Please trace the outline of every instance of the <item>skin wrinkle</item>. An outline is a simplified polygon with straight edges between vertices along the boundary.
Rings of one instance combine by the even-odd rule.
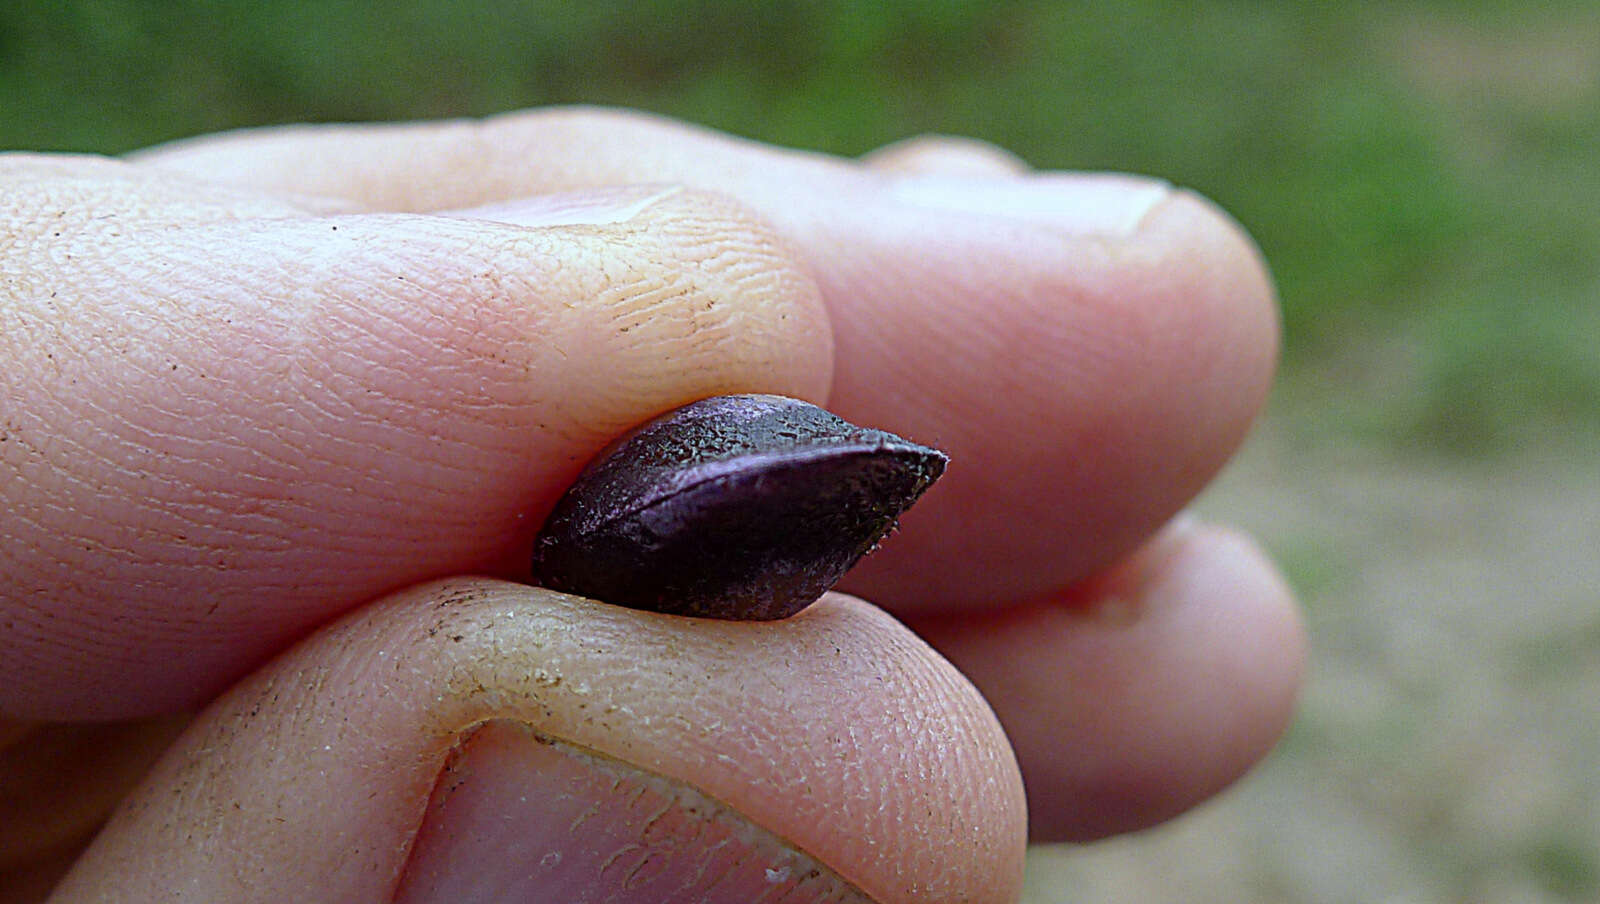
[[[314,400],[303,395],[292,405],[279,405],[278,407],[288,410],[298,412],[302,410],[305,405],[314,403]],[[341,417],[349,417],[351,413],[347,411],[339,413]],[[396,372],[397,377],[401,376],[400,372]]]
[[[746,793],[756,792],[763,784],[759,775],[735,773],[729,777],[729,784],[747,789]],[[722,749],[737,760],[751,751],[741,751],[741,746],[737,742],[743,737],[724,739]],[[873,782],[869,780],[858,780],[850,785],[854,790],[845,796],[871,796],[866,790]],[[644,768],[655,769],[660,763],[648,760],[637,760]],[[880,828],[866,833],[866,837],[882,837],[882,829]],[[628,759],[635,759],[627,754],[631,751],[622,751],[615,754]],[[759,722],[751,732],[752,735],[759,734]],[[735,697],[742,699],[744,695],[740,694]],[[554,667],[558,663],[552,663],[549,667]],[[744,812],[750,812],[747,805]],[[465,629],[470,635],[471,629]],[[644,745],[648,748],[656,745]],[[892,653],[885,656],[892,657]]]
[[[616,312],[617,319],[630,319],[629,329],[646,322],[685,346],[693,360],[704,356],[720,345],[739,337],[744,342],[753,332],[743,328],[737,309],[719,304],[716,295],[690,296],[682,290],[679,276],[662,274],[643,283],[658,288],[627,300],[609,294],[603,306]],[[696,265],[697,271],[709,275],[728,287],[726,294],[777,294],[795,291],[787,268],[773,266],[772,249],[732,243],[719,236],[715,224],[680,220],[669,227],[675,236],[690,238],[687,255]],[[623,386],[642,389],[628,374],[621,377]],[[668,305],[666,301],[686,301],[692,298],[698,303]],[[640,373],[646,382],[655,379],[654,374]],[[664,357],[671,359],[670,347],[664,350]],[[753,335],[766,336],[766,331],[756,331]]]
[[[30,186],[30,191],[5,193],[11,204],[0,209],[0,241],[4,250],[27,252],[42,238],[103,238],[134,223],[146,231],[188,224],[213,223],[254,218],[278,218],[302,215],[305,211],[281,198],[176,174],[164,174],[97,157],[0,153],[0,182]]]
[[[638,400],[661,398],[663,408],[689,399],[663,398],[662,361],[678,368],[677,385],[703,384],[698,396],[736,385],[721,374],[769,372],[770,385],[797,395],[798,382],[825,386],[824,345],[805,346],[728,297],[815,305],[815,290],[773,243],[748,229],[729,229],[732,203],[681,191],[661,193],[632,220],[601,227],[520,227],[483,221],[402,215],[233,221],[185,205],[140,202],[133,186],[161,180],[129,177],[119,188],[99,190],[122,219],[113,259],[83,257],[75,289],[31,308],[27,289],[3,311],[53,333],[74,322],[80,335],[22,338],[14,354],[24,362],[39,356],[69,374],[95,375],[49,423],[72,426],[56,434],[53,461],[73,463],[57,480],[32,486],[94,496],[139,529],[114,535],[63,505],[39,534],[52,553],[30,540],[12,555],[55,558],[68,569],[86,544],[124,551],[100,566],[102,580],[184,601],[192,569],[162,578],[173,566],[206,565],[224,548],[231,550],[231,582],[255,591],[288,590],[309,617],[333,594],[354,600],[424,576],[429,562],[454,561],[453,571],[494,568],[522,534],[531,534],[548,490],[495,493],[493,487],[533,487],[574,468],[611,435],[640,418]],[[584,375],[550,359],[571,358],[570,348],[615,365],[612,384],[565,385]],[[30,251],[43,273],[53,249],[103,240],[92,221]],[[569,422],[515,423],[553,397],[579,405]],[[385,574],[377,544],[403,555],[416,573],[383,578],[384,586],[349,586]],[[622,335],[597,298],[606,293],[648,327]],[[427,536],[392,536],[415,511],[437,511]],[[127,476],[104,489],[69,479],[81,468]],[[330,577],[298,577],[341,552],[353,563]],[[214,276],[217,247],[245,247],[223,280]],[[311,534],[318,548],[296,555],[273,540]],[[361,508],[336,531],[319,526],[345,503]],[[461,505],[463,486],[475,486],[491,504],[469,512]],[[244,616],[248,622],[282,624],[281,611]],[[544,462],[523,451],[542,444],[557,454]],[[440,362],[420,381],[413,362]],[[140,214],[167,224],[141,230]],[[310,358],[306,350],[324,345],[332,353]],[[22,384],[24,398],[47,388]]]

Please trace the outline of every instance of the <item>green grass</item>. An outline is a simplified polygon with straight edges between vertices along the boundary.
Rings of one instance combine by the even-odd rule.
[[[1580,841],[1569,840],[1564,837],[1554,837],[1526,852],[1527,870],[1551,893],[1570,901],[1593,900],[1596,893],[1600,891],[1600,866],[1589,847]]]
[[[1600,431],[1600,216],[1600,18],[1589,3],[1462,3],[1034,2],[705,0],[616,4],[326,0],[253,4],[195,0],[23,0],[0,8],[0,146],[116,152],[198,132],[263,123],[475,115],[544,103],[595,102],[637,106],[774,142],[851,154],[924,130],[971,134],[1008,146],[1039,166],[1141,170],[1199,189],[1225,205],[1257,235],[1281,284],[1287,334],[1287,382],[1329,402],[1322,429],[1348,424],[1366,439],[1451,453],[1483,453],[1514,446],[1529,428]]]

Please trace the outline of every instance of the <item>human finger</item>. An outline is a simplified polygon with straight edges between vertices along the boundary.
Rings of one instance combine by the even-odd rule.
[[[1186,504],[1232,454],[1264,400],[1278,351],[1274,294],[1258,251],[1239,227],[1210,203],[1158,181],[1106,174],[1025,173],[997,152],[932,140],[892,149],[865,165],[823,155],[782,150],[639,114],[579,108],[526,111],[481,121],[269,129],[195,140],[138,155],[142,163],[271,191],[302,191],[392,209],[423,210],[572,187],[664,178],[731,192],[760,212],[795,242],[822,287],[836,333],[837,365],[830,407],[856,422],[876,424],[949,451],[953,466],[887,546],[849,577],[845,587],[903,612],[949,611],[1030,599],[1082,580],[1127,553]]]
[[[1236,532],[1186,520],[1167,529],[1119,565],[1067,591],[1001,612],[932,617],[913,622],[914,627],[972,679],[994,707],[1015,748],[1026,782],[1033,841],[1084,841],[1148,827],[1182,813],[1231,784],[1269,752],[1289,722],[1304,674],[1307,638],[1291,593],[1258,547]]]
[[[749,901],[769,896],[808,901],[1005,902],[1019,893],[1026,828],[1020,785],[1003,735],[981,697],[945,661],[882,612],[851,598],[831,595],[793,619],[764,623],[704,621],[622,609],[533,588],[480,579],[453,579],[411,589],[320,631],[231,690],[203,713],[121,808],[58,889],[56,900],[406,901],[473,900]]]
[[[130,791],[187,723],[189,714],[179,713],[136,722],[94,723],[31,723],[12,721],[0,723],[0,902],[43,900],[49,889],[118,801]]]
[[[598,447],[627,427],[690,400],[726,391],[769,391],[821,400],[828,388],[832,338],[814,287],[782,240],[727,198],[660,186],[613,190],[444,215],[308,215],[294,204],[99,159],[16,156],[0,162],[8,270],[0,306],[0,469],[8,507],[0,528],[0,714],[36,720],[129,718],[200,703],[308,628],[387,590],[451,572],[520,573],[540,516]]]

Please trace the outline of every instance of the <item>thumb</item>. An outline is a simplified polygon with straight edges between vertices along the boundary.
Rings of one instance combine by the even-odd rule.
[[[832,595],[793,619],[766,623],[702,621],[627,610],[518,585],[462,579],[415,588],[325,629],[228,692],[197,720],[114,817],[59,888],[59,900],[404,901],[754,901],[1005,902],[1018,895],[1026,831],[1020,779],[1000,728],[976,691],[936,654],[882,612],[852,598]]]
[[[0,715],[35,719],[128,718],[200,703],[312,626],[389,590],[448,573],[514,573],[543,512],[591,454],[623,428],[693,399],[725,391],[769,391],[818,399],[828,391],[832,340],[815,289],[776,239],[735,205],[717,196],[657,187],[613,189],[463,215],[314,215],[109,161],[19,157],[0,159],[0,241],[9,249],[0,294],[0,478],[7,504],[0,527]]]

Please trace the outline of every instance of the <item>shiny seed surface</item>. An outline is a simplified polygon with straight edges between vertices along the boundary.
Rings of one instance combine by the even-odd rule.
[[[940,476],[948,459],[941,453],[878,429],[856,426],[807,402],[771,395],[733,395],[704,399],[658,417],[618,439],[599,454],[556,505],[535,544],[534,575],[546,587],[624,606],[691,616],[730,619],[776,619],[797,613],[831,587],[893,528],[897,518]]]

